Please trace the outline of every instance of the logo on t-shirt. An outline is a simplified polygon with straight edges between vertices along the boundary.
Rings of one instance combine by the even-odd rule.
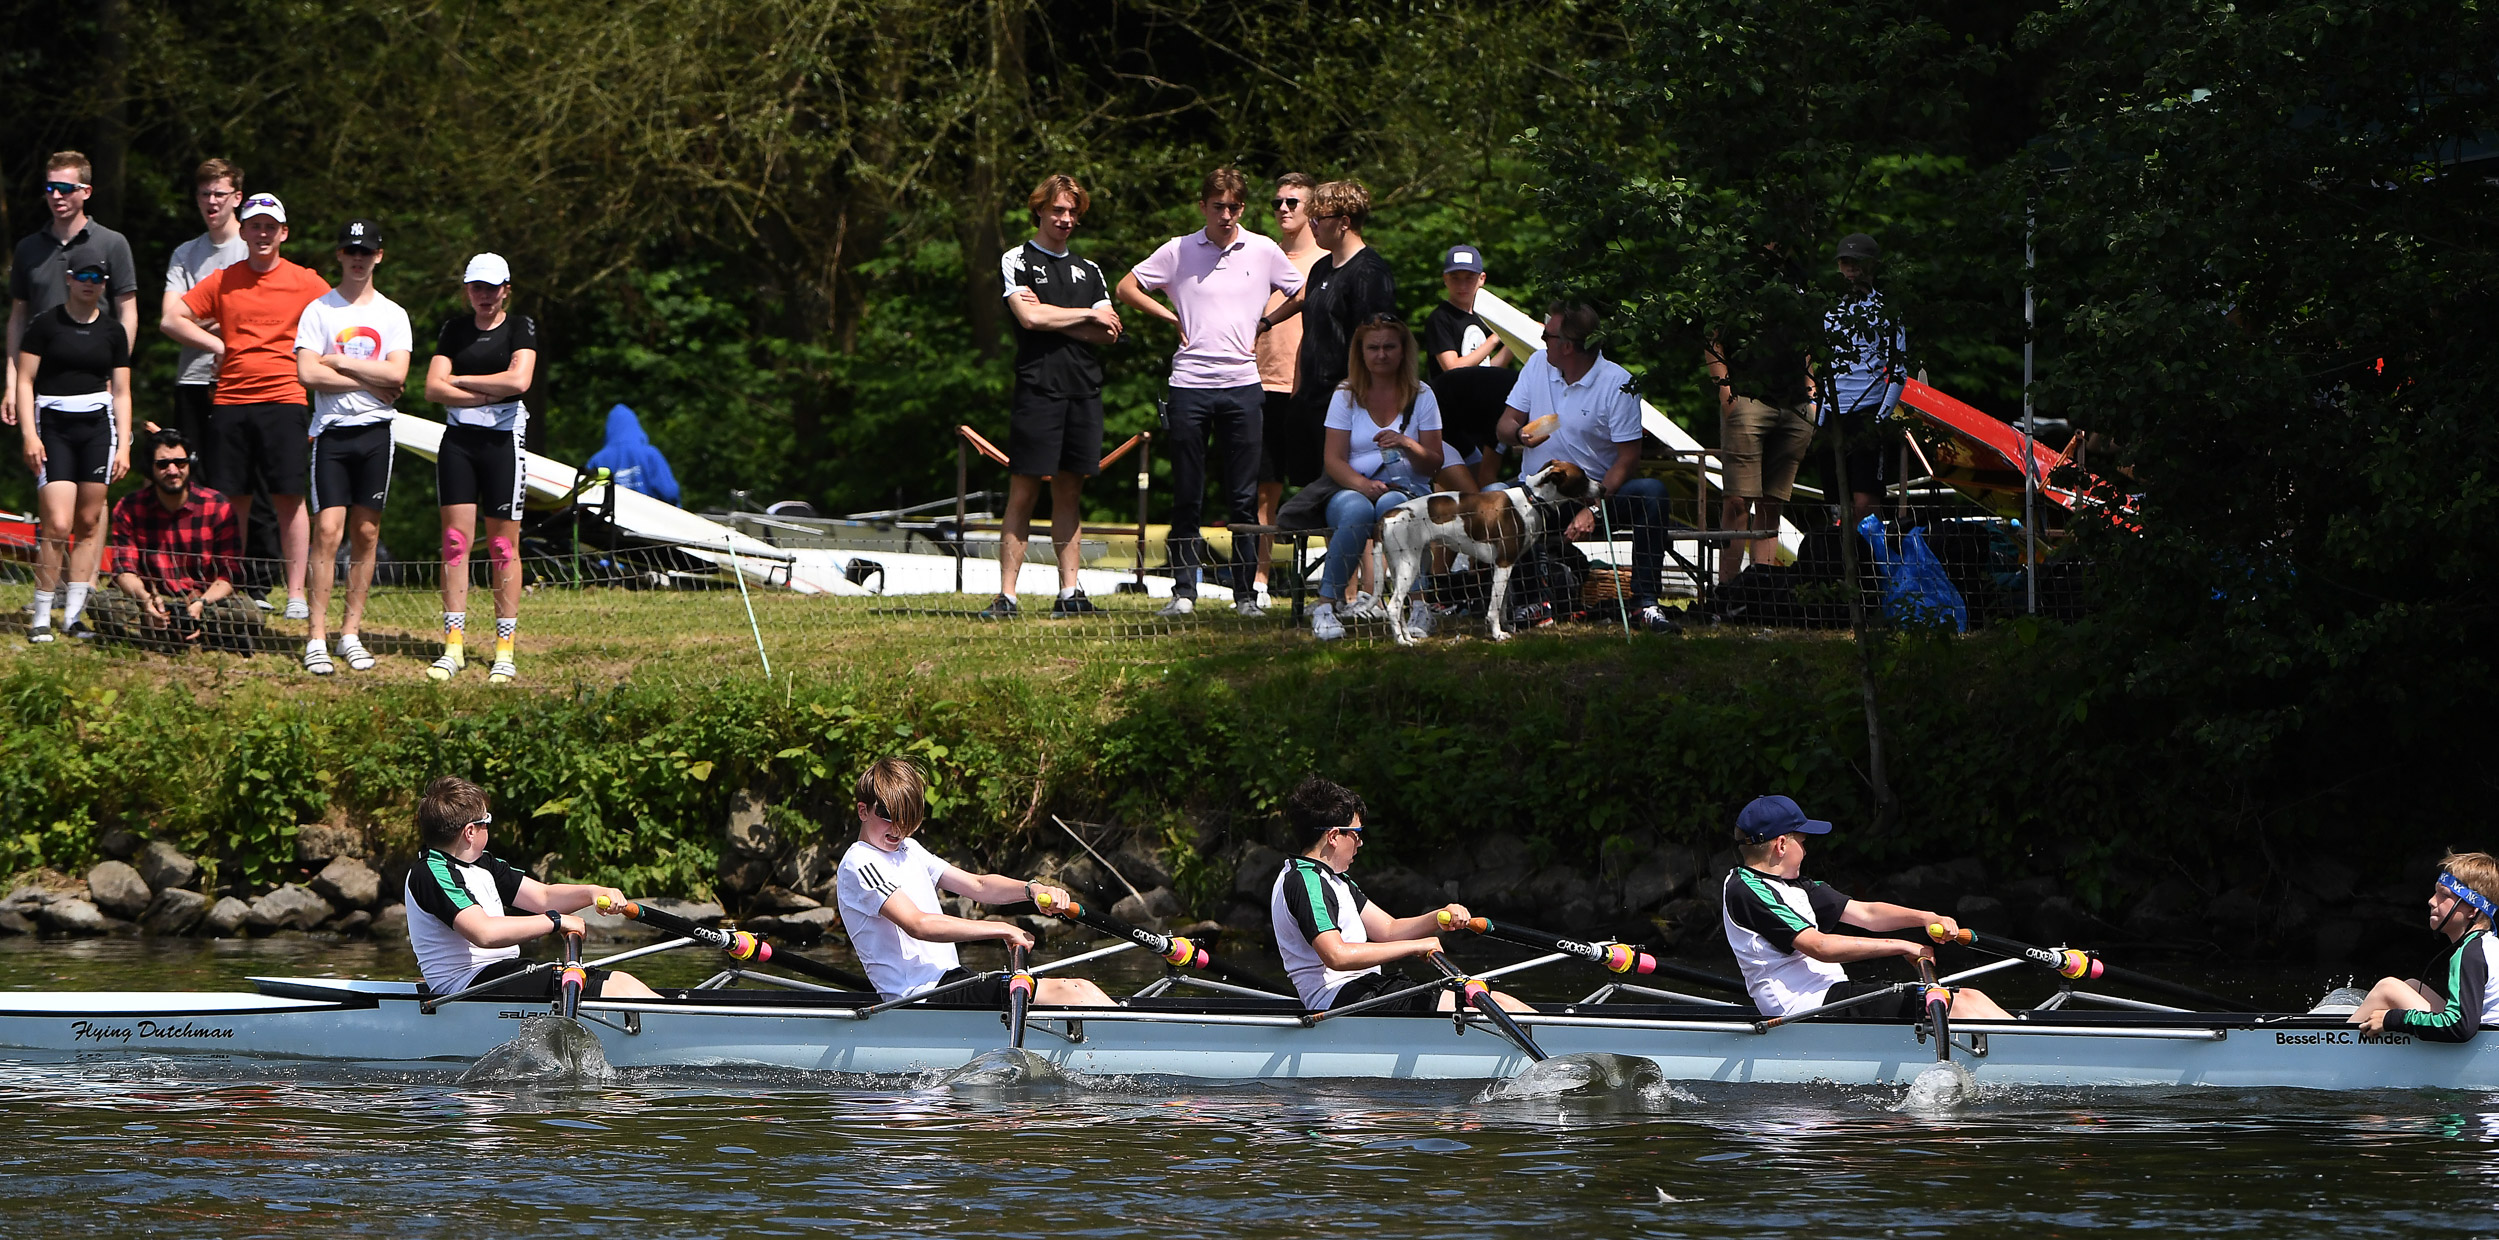
[[[372,360],[380,357],[383,350],[383,339],[375,328],[363,325],[352,325],[341,329],[336,333],[333,342],[335,352],[349,358],[361,360]]]

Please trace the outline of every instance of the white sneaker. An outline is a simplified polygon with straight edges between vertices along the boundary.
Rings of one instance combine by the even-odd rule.
[[[308,672],[318,676],[332,675],[335,669],[330,654],[324,646],[317,643],[307,645],[302,657],[303,665]]]
[[[517,678],[517,671],[514,661],[506,659],[497,659],[492,662],[489,671],[489,683],[499,685],[512,683]]]
[[[1335,604],[1321,601],[1314,609],[1311,615],[1311,630],[1315,639],[1321,641],[1335,641],[1345,636],[1345,629],[1339,620]]]
[[[1367,591],[1357,592],[1354,601],[1344,608],[1341,615],[1344,620],[1371,620],[1381,618],[1382,613],[1377,596]]]
[[[283,618],[290,620],[306,620],[309,616],[308,600],[300,596],[290,596],[285,606]]]
[[[465,658],[464,651],[455,651],[447,648],[426,671],[428,677],[436,681],[448,681],[465,667]]]
[[[1416,598],[1409,601],[1406,626],[1410,635],[1417,639],[1428,638],[1432,633],[1436,616],[1432,606],[1424,599]]]
[[[371,670],[376,665],[376,659],[361,643],[356,635],[341,635],[337,643],[336,655],[344,660],[351,670],[362,672]]]
[[[1194,598],[1175,596],[1162,608],[1158,610],[1158,615],[1168,618],[1184,617],[1192,614],[1194,609]]]
[[[1236,601],[1233,608],[1237,615],[1246,618],[1263,618],[1266,614],[1263,597]]]

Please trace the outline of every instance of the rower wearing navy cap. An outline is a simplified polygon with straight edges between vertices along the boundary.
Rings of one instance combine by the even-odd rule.
[[[2493,967],[2499,944],[2493,933],[2494,920],[2499,920],[2499,863],[2489,853],[2451,853],[2440,862],[2440,875],[2427,902],[2431,928],[2452,943],[2428,972],[2440,982],[2436,987],[2417,979],[2383,978],[2349,1019],[2366,1030],[2409,1033],[2432,1041],[2463,1042],[2472,1038],[2484,1024],[2499,1020],[2499,967]]]
[[[1823,883],[1800,878],[1806,851],[1804,836],[1829,834],[1831,822],[1809,819],[1791,798],[1775,795],[1756,798],[1738,815],[1735,833],[1740,862],[1724,879],[1723,927],[1757,1009],[1765,1016],[1784,1016],[1891,987],[1883,983],[1850,981],[1844,964],[1887,957],[1932,958],[1932,948],[1923,942],[1840,933],[1842,924],[1878,932],[1942,925],[1948,932],[1959,929],[1952,917],[1895,904],[1854,900]],[[1915,989],[1901,989],[1893,999],[1876,999],[1847,1010],[1856,1019],[1915,1020],[1923,1016],[1923,999]],[[1951,1017],[2001,1020],[2009,1015],[1978,989],[1955,989]]]

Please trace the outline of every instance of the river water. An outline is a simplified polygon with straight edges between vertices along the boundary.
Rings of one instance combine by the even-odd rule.
[[[1476,1085],[1360,1082],[1226,1085],[1123,1079],[1020,1094],[957,1094],[908,1078],[665,1074],[590,1091],[539,1093],[463,1088],[440,1076],[254,1070],[247,1078],[164,1061],[108,1067],[0,1064],[0,1236],[924,1236],[1760,1236],[2066,1235],[2126,1230],[2276,1237],[2499,1233],[2499,1095],[2032,1089],[1999,1091],[1948,1117],[1898,1113],[1901,1089],[1699,1084],[1650,1111],[1578,1111],[1475,1103]],[[409,976],[405,947],[275,939],[256,943],[0,942],[0,988],[226,987],[253,973]],[[683,985],[704,966],[682,954],[638,963],[655,982]]]

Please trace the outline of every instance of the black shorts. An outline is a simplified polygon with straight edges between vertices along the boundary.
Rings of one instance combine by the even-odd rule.
[[[1330,1002],[1329,1009],[1336,1010],[1379,995],[1409,988],[1416,984],[1400,972],[1374,972],[1354,979],[1344,984]],[[1433,1011],[1436,1007],[1439,992],[1426,990],[1366,1009],[1366,1013],[1378,1014]]]
[[[942,995],[919,1006],[938,1008],[957,1008],[1004,1011],[1008,1001],[1008,984],[1005,975],[991,977]],[[941,986],[974,976],[970,970],[955,967],[938,979]]]
[[[1279,466],[1277,439],[1280,426],[1291,417],[1294,406],[1291,391],[1265,390],[1262,414],[1261,451],[1257,480],[1262,485],[1282,483],[1286,480]]]
[[[209,420],[209,441],[205,485],[240,502],[257,488],[273,496],[300,496],[305,493],[309,463],[309,406],[302,404],[259,404],[255,405],[212,405]]]
[[[1872,1000],[1832,1015],[1829,1019],[1912,1022],[1925,1018],[1924,1002],[1921,989],[1910,987],[1899,991],[1892,998]],[[1837,983],[1824,993],[1820,1004],[1836,1002],[1867,993],[1889,989],[1894,984],[1850,980]]]
[[[335,507],[356,506],[379,512],[386,506],[394,455],[393,428],[390,420],[367,425],[338,428],[323,432],[313,443],[309,506],[316,513]]]
[[[1089,478],[1099,472],[1104,434],[1104,412],[1098,392],[1083,396],[1059,396],[1037,393],[1018,383],[1012,398],[1007,449],[1012,474],[1037,477],[1068,473]]]
[[[437,486],[440,506],[476,504],[484,517],[503,520],[519,520],[524,509],[525,466],[520,434],[479,427],[455,425],[446,428],[439,445]]]
[[[180,384],[174,388],[172,429],[181,433],[196,461],[203,462],[192,467],[195,473],[201,472],[206,458],[210,416],[213,405],[213,386],[208,384]],[[134,462],[134,469],[145,470],[146,462]]]
[[[119,447],[117,422],[111,410],[68,412],[37,409],[37,433],[46,458],[37,475],[38,487],[56,482],[107,484],[111,481],[110,466]]]
[[[1267,462],[1273,464],[1276,480],[1292,487],[1305,486],[1321,477],[1324,469],[1325,413],[1333,393],[1333,387],[1316,393],[1299,393],[1287,398],[1271,393],[1262,426]]]
[[[560,970],[547,969],[523,978],[513,977],[531,967],[532,962],[516,959],[495,961],[481,969],[465,983],[472,986],[498,978],[515,978],[505,984],[479,991],[468,997],[531,1000],[553,1003]],[[601,995],[605,981],[612,971],[600,968],[586,968],[587,979],[582,993],[584,998],[595,998]]]

